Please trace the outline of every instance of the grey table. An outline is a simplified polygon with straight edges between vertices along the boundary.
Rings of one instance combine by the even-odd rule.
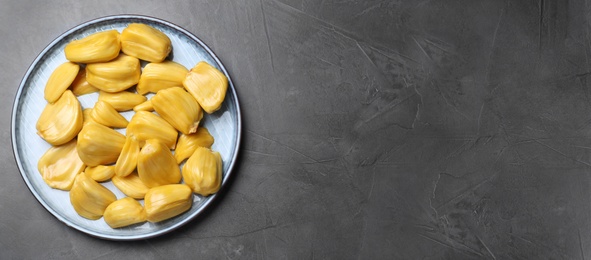
[[[591,11],[589,1],[525,1],[475,0],[439,1],[246,0],[230,1],[4,1],[0,1],[1,112],[0,143],[4,148],[0,153],[0,259],[153,259],[197,257],[207,259],[591,259],[591,42]],[[61,224],[34,199],[20,176],[10,148],[10,109],[20,80],[35,57],[51,40],[75,25],[102,16],[124,13],[150,15],[173,22],[196,34],[217,53],[233,78],[242,107],[244,124],[243,143],[235,175],[214,205],[203,215],[173,233],[146,241],[116,242],[95,239]]]

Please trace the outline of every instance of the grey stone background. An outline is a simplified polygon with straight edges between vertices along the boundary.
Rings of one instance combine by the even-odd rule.
[[[591,259],[591,92],[588,80],[591,73],[590,1],[415,0],[411,1],[343,0],[131,1],[20,1],[0,0],[0,80],[3,86],[0,96],[0,143],[4,148],[0,155],[0,259],[163,259],[167,258],[238,259]],[[30,63],[49,42],[73,26],[98,17],[125,13],[149,15],[173,22],[198,35],[220,58],[235,81],[244,121],[243,142],[235,176],[209,211],[174,233],[146,241],[116,242],[95,239],[61,224],[34,199],[18,172],[10,146],[10,110],[19,84]]]

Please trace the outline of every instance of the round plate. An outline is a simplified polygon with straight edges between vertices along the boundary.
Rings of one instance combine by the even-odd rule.
[[[98,220],[88,220],[78,215],[70,204],[68,192],[50,188],[43,180],[37,168],[37,161],[51,146],[37,135],[35,126],[39,116],[47,103],[44,99],[44,89],[48,78],[57,66],[67,61],[63,51],[66,44],[73,40],[82,38],[95,32],[114,29],[120,32],[130,23],[142,23],[147,24],[165,33],[171,40],[173,48],[169,58],[189,69],[196,65],[199,61],[205,61],[216,67],[229,78],[229,86],[225,100],[220,110],[212,114],[206,114],[201,122],[210,132],[215,139],[212,149],[219,152],[223,160],[223,174],[222,187],[227,183],[232,171],[237,155],[241,134],[241,121],[239,104],[234,86],[225,68],[212,51],[194,35],[176,25],[156,18],[133,15],[120,15],[101,18],[84,23],[71,29],[50,43],[33,62],[26,73],[18,89],[13,107],[11,124],[13,150],[18,167],[24,180],[34,196],[48,211],[65,224],[90,235],[102,238],[116,240],[133,240],[154,237],[171,231],[190,221],[202,212],[216,198],[216,194],[206,197],[194,196],[192,208],[183,214],[159,223],[145,223],[117,229],[110,228],[102,218]],[[99,95],[95,93],[78,97],[83,108],[92,108]],[[102,184],[113,191],[119,199],[125,197],[110,181]],[[133,115],[132,111],[122,113],[128,120]]]

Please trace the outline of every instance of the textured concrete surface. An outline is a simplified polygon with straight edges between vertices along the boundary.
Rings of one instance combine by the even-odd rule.
[[[195,257],[208,259],[591,259],[591,66],[590,9],[588,1],[504,1],[498,0],[412,1],[272,0],[194,1],[16,1],[0,0],[1,113],[0,143],[5,149],[0,154],[0,259],[154,259]],[[98,240],[67,227],[51,215],[32,196],[18,172],[10,147],[10,108],[20,80],[35,57],[54,38],[75,25],[97,17],[124,13],[151,15],[177,24],[196,34],[216,52],[234,79],[243,110],[244,128],[241,154],[234,178],[216,204],[202,216],[174,233],[150,240],[124,243]]]

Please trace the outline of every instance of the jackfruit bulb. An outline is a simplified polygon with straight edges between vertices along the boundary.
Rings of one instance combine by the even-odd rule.
[[[75,211],[82,217],[93,220],[99,219],[103,214],[107,207],[116,200],[115,194],[89,177],[85,174],[78,174],[71,189],[69,194],[71,203]]]
[[[91,121],[85,125],[78,136],[77,148],[79,156],[86,165],[93,167],[99,165],[107,165],[116,162],[123,148],[125,141],[125,136],[110,128],[100,124]]]
[[[140,143],[140,148],[147,139],[157,139],[164,143],[168,148],[173,149],[175,148],[178,135],[178,131],[165,120],[153,113],[145,111],[137,111],[133,116],[128,125],[126,132],[127,135],[133,134]]]
[[[87,36],[81,39],[72,41],[66,45],[64,50],[66,58],[67,59],[72,62],[81,63],[87,63],[106,62],[118,57],[120,50],[120,35],[118,31],[114,30],[107,30],[109,31],[98,32]]]
[[[147,216],[145,210],[139,202],[132,198],[126,197],[127,198],[120,199],[112,203],[105,209],[104,214],[104,219],[107,224],[112,228],[118,228],[127,226],[147,221]]]
[[[196,193],[205,196],[215,193],[218,191],[221,185],[222,175],[222,160],[219,153],[203,147],[198,147],[182,168],[182,174],[184,182]]]
[[[88,64],[86,68],[87,72],[87,81],[93,86],[103,91],[110,92],[117,92],[125,90],[138,83],[141,71],[139,59],[123,54],[122,54],[113,60],[106,62]]]
[[[59,66],[53,71],[48,80],[45,87],[44,92],[44,97],[49,103],[53,103],[57,101],[66,90],[70,86],[77,76],[80,69],[79,65],[75,63],[69,62],[65,62]]]
[[[136,89],[138,93],[144,95],[150,92],[155,93],[163,89],[175,87],[183,87],[182,83],[188,73],[188,69],[178,63],[171,61],[165,61],[158,63],[150,63],[145,66],[142,71],[139,82]]]
[[[202,109],[193,96],[181,88],[175,88],[170,88],[159,91],[151,100],[153,106],[156,112],[176,129],[184,134],[188,134],[195,133],[203,115]]]
[[[187,185],[181,184],[171,184],[152,188],[146,193],[144,201],[145,208],[147,215],[147,220],[151,222],[159,222],[179,215],[190,209],[192,205],[192,194],[191,190]]]
[[[222,72],[205,61],[201,61],[194,67],[190,71],[183,82],[183,85],[188,92],[191,93],[205,111],[210,114],[216,111],[220,108],[225,97],[228,85],[228,79]]]
[[[198,147],[211,148],[214,142],[214,138],[205,127],[199,127],[196,133],[190,134],[189,135],[181,134],[179,138],[176,146],[174,155],[177,160],[179,164],[184,160],[190,157]]]
[[[79,157],[76,148],[76,139],[74,139],[69,142],[60,146],[52,147],[42,156],[38,162],[38,171],[40,172],[43,179],[50,187],[62,190],[70,190],[76,176],[82,172],[86,166]]]
[[[132,23],[121,32],[121,49],[123,53],[137,58],[143,60],[151,62],[162,62],[168,55],[172,49],[172,45],[168,36],[160,31],[146,24]]]
[[[36,124],[37,134],[46,141],[54,146],[58,146],[66,143],[75,138],[81,129],[83,124],[83,113],[79,102],[72,92],[70,90],[66,90],[60,98],[55,103],[46,105],[39,118]]]
[[[137,170],[139,177],[146,186],[150,188],[168,184],[175,184],[180,182],[181,178],[180,170],[175,158],[167,147],[157,139],[148,139],[141,150],[138,157]]]

